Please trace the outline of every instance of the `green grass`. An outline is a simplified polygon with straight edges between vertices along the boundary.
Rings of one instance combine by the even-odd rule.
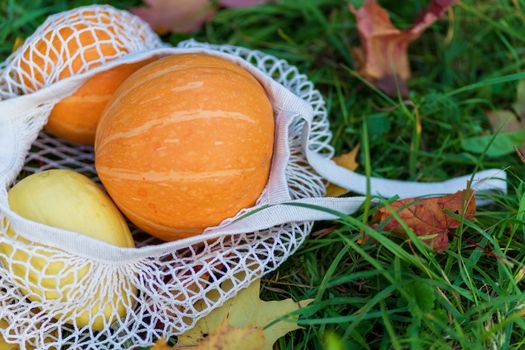
[[[233,44],[259,49],[286,59],[306,73],[326,97],[334,137],[333,144],[338,152],[349,150],[359,143],[363,145],[359,160],[361,172],[383,177],[426,181],[439,180],[491,167],[506,168],[509,173],[509,194],[497,196],[495,205],[480,209],[474,221],[464,221],[451,237],[450,247],[442,254],[434,254],[417,240],[404,240],[394,235],[373,230],[366,225],[370,218],[362,213],[331,222],[317,224],[315,231],[298,252],[274,273],[263,278],[264,299],[316,298],[304,311],[300,322],[305,328],[281,339],[278,343],[281,349],[525,349],[525,296],[523,292],[525,268],[525,185],[522,180],[525,168],[515,155],[491,158],[465,152],[460,145],[465,138],[491,133],[485,110],[510,108],[514,100],[517,80],[525,76],[525,0],[486,1],[464,0],[447,16],[430,28],[410,49],[413,76],[409,84],[411,91],[409,104],[384,98],[356,75],[350,49],[359,43],[355,23],[345,1],[328,0],[282,1],[251,9],[223,10],[199,32],[191,35],[173,35],[163,38],[172,43],[191,37],[204,41]],[[29,35],[50,14],[90,1],[0,0],[0,54],[4,59],[9,53],[16,37]],[[427,1],[415,0],[402,2],[390,0],[380,2],[390,10],[394,23],[405,28]],[[356,241],[365,231],[374,239],[362,246]],[[127,8],[137,1],[114,1],[115,6]],[[417,132],[417,114],[421,119],[422,133]]]

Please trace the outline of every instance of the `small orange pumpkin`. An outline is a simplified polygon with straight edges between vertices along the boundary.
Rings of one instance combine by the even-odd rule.
[[[42,28],[42,35],[34,38],[25,47],[20,57],[18,79],[22,84],[23,93],[30,93],[38,90],[47,85],[66,78],[72,75],[82,73],[129,53],[128,48],[123,42],[122,35],[126,26],[134,25],[120,12],[105,8],[94,10],[88,9],[64,15]],[[46,130],[54,135],[75,143],[93,145],[97,122],[109,98],[121,82],[147,62],[120,66],[92,77],[79,90],[56,105],[50,116]],[[138,40],[146,40],[141,28],[137,27]]]
[[[143,62],[122,65],[95,75],[88,80],[72,95],[64,99],[54,106],[45,129],[51,134],[75,143],[90,145],[94,144],[96,128],[101,115],[107,103],[120,84],[129,76],[137,70],[151,61],[151,59]]]
[[[49,26],[44,28],[44,35],[27,45],[21,56],[19,79],[24,85],[24,92],[34,92],[51,81],[61,80],[77,73],[82,73],[101,64],[106,60],[110,60],[120,56],[128,51],[117,35],[124,24],[124,19],[117,17],[113,24],[111,21],[113,14],[109,9],[101,9],[96,11],[90,10],[71,14],[53,23],[53,27]],[[58,64],[62,64],[59,71],[54,72]],[[102,28],[101,23],[107,27]]]
[[[219,224],[223,220],[236,214],[239,210],[253,205],[265,187],[269,174],[274,142],[274,121],[271,103],[263,87],[248,71],[229,61],[205,54],[185,54],[165,57],[144,67],[129,77],[117,90],[108,104],[99,123],[95,143],[96,169],[103,184],[117,205],[131,221],[147,232],[164,240],[173,240],[199,234],[207,227]]]

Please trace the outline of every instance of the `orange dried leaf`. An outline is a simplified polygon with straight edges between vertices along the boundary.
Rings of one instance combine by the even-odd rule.
[[[168,344],[165,339],[160,339],[149,349],[152,350],[171,350],[174,349],[170,346]]]
[[[361,43],[361,47],[352,50],[355,59],[360,72],[364,77],[390,96],[405,96],[409,93],[405,82],[410,78],[410,69],[408,55],[408,48],[411,43],[420,37],[424,30],[437,20],[447,9],[454,4],[455,0],[432,0],[409,29],[402,31],[395,27],[391,22],[387,11],[374,0],[365,0],[363,6],[356,10],[351,4],[350,9],[355,15]]]
[[[476,207],[474,193],[470,190],[463,190],[450,195],[432,198],[418,199],[413,198],[400,200],[392,203],[390,208],[385,207],[378,210],[373,217],[374,221],[381,223],[388,219],[391,219],[385,225],[383,229],[388,232],[392,232],[404,235],[405,231],[400,224],[395,218],[391,218],[392,214],[391,208],[397,212],[400,219],[413,230],[417,236],[434,236],[430,238],[421,238],[437,251],[441,252],[448,247],[448,235],[449,231],[458,227],[460,223],[457,219],[450,215],[447,211],[455,213],[467,219],[475,217]]]
[[[359,144],[349,152],[339,156],[333,157],[334,162],[338,165],[352,171],[356,170],[358,166],[356,160],[359,150]],[[349,191],[343,188],[333,184],[329,184],[327,188],[326,195],[328,197],[338,197],[347,194]]]
[[[14,52],[24,44],[25,40],[24,38],[20,37],[16,37],[13,45],[12,52]]]

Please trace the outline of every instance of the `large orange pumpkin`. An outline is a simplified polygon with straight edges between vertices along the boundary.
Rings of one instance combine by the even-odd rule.
[[[237,213],[241,209],[253,205],[265,187],[268,178],[273,150],[274,126],[272,107],[264,88],[248,71],[224,59],[202,54],[170,55],[146,66],[129,77],[116,91],[104,112],[97,130],[95,148],[97,172],[105,187],[115,202],[128,218],[143,230],[162,239],[172,240],[199,234],[204,228],[215,225]]]
[[[94,144],[96,128],[101,115],[107,103],[115,91],[122,82],[134,72],[151,61],[149,60],[143,62],[121,65],[93,76],[85,83],[72,95],[64,99],[54,106],[45,129],[51,134],[75,143],[91,145]]]

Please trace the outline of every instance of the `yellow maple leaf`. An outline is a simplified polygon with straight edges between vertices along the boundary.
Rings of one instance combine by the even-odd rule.
[[[0,338],[0,350],[16,350],[20,349],[19,345],[5,342],[4,340]]]
[[[25,40],[26,39],[24,39],[20,37],[16,37],[13,45],[12,52],[15,52],[18,48],[22,46]]]
[[[9,343],[1,336],[0,337],[0,350],[18,350],[22,348],[19,344]],[[6,328],[9,326],[8,322],[4,320],[0,320],[0,328]],[[36,348],[32,346],[28,343],[26,343],[24,349],[29,350],[35,350]],[[44,341],[45,343],[53,341],[52,340],[52,338],[48,335],[44,336],[46,337]],[[51,335],[56,338],[57,336],[57,332],[56,330],[51,332]],[[51,347],[48,349],[52,350],[56,350],[56,347]]]
[[[160,339],[149,349],[152,350],[172,350],[173,348],[167,344],[166,340],[164,339]]]
[[[159,340],[150,350],[209,350],[235,350],[239,349],[248,350],[263,350],[264,342],[264,334],[263,329],[249,326],[239,328],[235,328],[228,325],[227,320],[225,320],[216,330],[209,334],[198,343],[195,345],[181,345],[179,344],[174,347],[170,347],[163,339]]]
[[[176,346],[175,349],[181,350],[185,349],[190,350],[208,350],[212,349],[217,350],[235,350],[239,349],[248,350],[263,350],[265,341],[263,329],[249,326],[239,328],[235,328],[228,325],[226,319],[217,329],[196,345],[184,346]]]
[[[356,162],[356,158],[359,151],[359,144],[357,146],[347,153],[332,158],[333,161],[338,165],[352,171],[356,170],[359,164]],[[349,191],[343,188],[333,184],[329,184],[327,188],[326,195],[328,197],[338,197],[347,194]]]
[[[221,306],[202,319],[198,321],[194,328],[178,337],[177,345],[173,349],[190,349],[194,350],[211,349],[233,350],[242,348],[248,350],[271,350],[275,341],[289,332],[300,328],[297,324],[298,316],[293,316],[274,322],[284,316],[309,304],[311,299],[298,302],[289,299],[278,301],[263,301],[259,299],[260,280],[256,280],[247,288],[239,292],[237,296],[227,301]],[[212,344],[223,344],[219,347],[210,347]],[[152,348],[156,350],[162,350],[170,348]],[[238,344],[244,344],[240,348]]]
[[[0,350],[16,350],[20,349],[19,345],[10,343],[7,343],[4,338],[0,336]],[[3,320],[0,320],[0,328],[6,328],[8,325],[7,321]]]

